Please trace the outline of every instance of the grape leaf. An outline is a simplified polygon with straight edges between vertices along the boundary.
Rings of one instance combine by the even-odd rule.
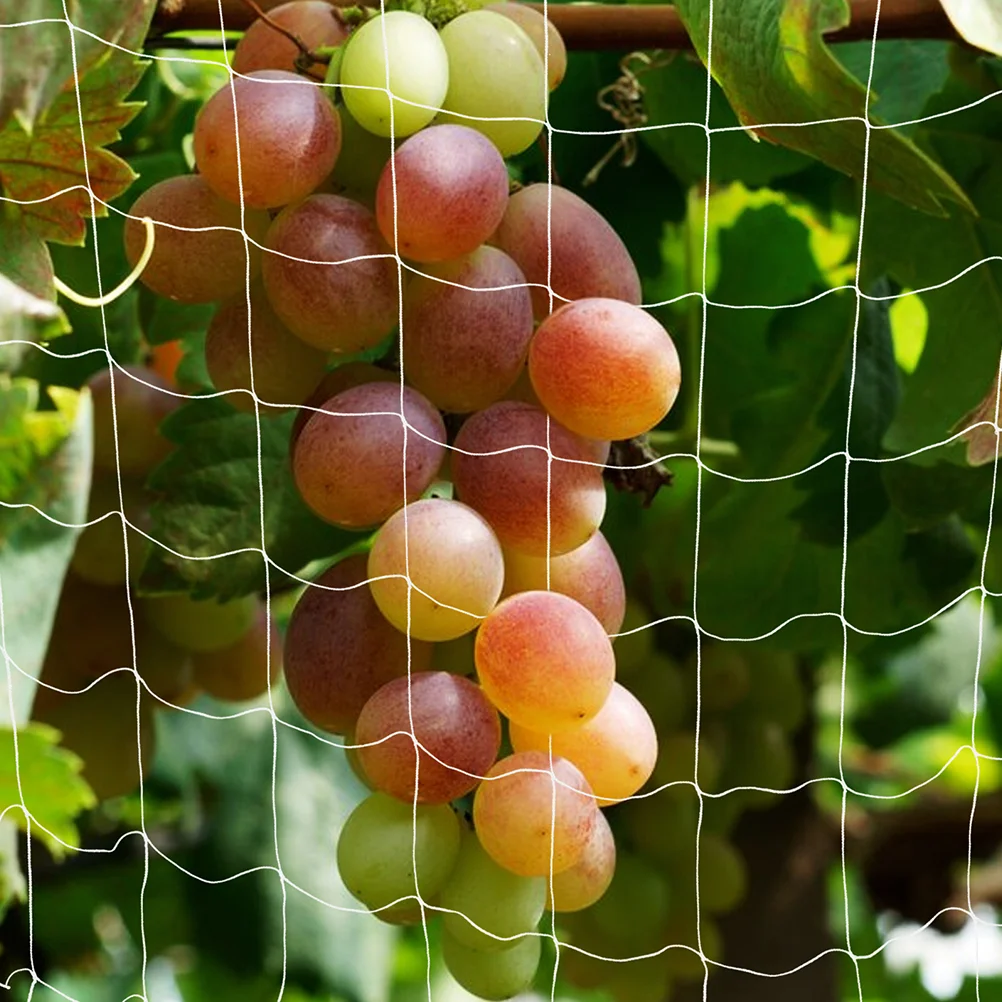
[[[133,51],[140,48],[156,6],[156,0],[67,0],[65,11],[63,0],[17,0],[17,4],[6,4],[0,36],[0,126],[15,115],[28,132],[73,76],[81,76],[109,50],[108,41]],[[76,26],[71,47],[68,21]]]
[[[73,820],[80,812],[96,805],[96,797],[81,775],[83,762],[76,754],[59,746],[59,732],[46,725],[34,722],[17,729],[15,757],[15,731],[8,727],[0,728],[0,813],[12,808],[7,816],[13,818],[25,831],[29,830],[22,803],[33,819],[30,832],[45,843],[57,859],[65,853],[65,844],[75,847],[79,846],[79,835]]]
[[[867,111],[865,87],[840,65],[823,42],[823,33],[848,25],[851,10],[845,0],[717,0],[712,6],[712,72],[730,101],[742,125],[758,137],[806,153],[855,178],[864,176],[867,130],[861,120]],[[945,201],[971,208],[966,195],[948,173],[908,139],[890,129],[870,130],[867,185],[933,215],[946,215]],[[703,0],[679,0],[678,10],[704,64],[709,58],[710,6]]]
[[[277,568],[294,573],[312,560],[334,554],[359,538],[321,522],[306,508],[295,487],[287,455],[293,414],[261,419],[260,474],[264,495],[263,541],[257,443],[254,415],[236,412],[223,398],[198,398],[171,414],[162,425],[163,433],[179,446],[152,475],[149,486],[161,496],[152,508],[152,536],[163,545],[152,553],[140,578],[140,589],[151,593],[187,590],[199,597],[218,596],[221,600],[260,590],[265,586],[265,568],[260,551],[263,546]]]
[[[92,212],[91,190],[96,199],[93,210],[99,216],[107,214],[104,204],[123,192],[136,176],[126,162],[103,147],[119,138],[120,129],[138,113],[142,105],[124,100],[143,74],[146,64],[127,53],[113,50],[90,69],[79,82],[79,107],[76,87],[64,88],[30,133],[13,117],[0,132],[0,180],[6,197],[25,203],[23,211],[29,227],[44,240],[81,245],[86,235],[86,220]]]

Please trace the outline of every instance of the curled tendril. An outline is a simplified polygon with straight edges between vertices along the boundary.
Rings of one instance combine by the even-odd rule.
[[[84,296],[67,286],[58,276],[54,276],[54,286],[59,293],[77,304],[88,307],[100,307],[108,305],[121,296],[133,286],[147,265],[152,255],[155,243],[155,229],[151,217],[143,217],[141,221],[145,227],[146,239],[142,253],[129,275],[112,290],[99,297]]]

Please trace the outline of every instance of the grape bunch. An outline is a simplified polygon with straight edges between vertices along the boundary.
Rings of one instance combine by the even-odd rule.
[[[291,474],[305,504],[326,523],[365,534],[358,552],[329,566],[296,603],[284,640],[285,683],[297,708],[314,727],[344,737],[351,763],[371,793],[347,819],[337,843],[337,865],[347,890],[383,921],[408,925],[441,912],[443,962],[465,988],[486,999],[510,998],[532,982],[539,964],[542,914],[588,911],[615,884],[616,844],[604,810],[633,796],[649,779],[659,758],[656,728],[640,699],[617,681],[612,638],[622,627],[627,592],[615,554],[600,529],[607,505],[603,473],[612,441],[644,435],[666,417],[680,390],[680,362],[669,332],[642,308],[638,271],[620,237],[598,212],[571,191],[549,184],[511,185],[507,159],[525,151],[541,136],[549,94],[565,73],[564,43],[540,13],[508,2],[452,12],[435,24],[410,10],[393,10],[350,24],[324,4],[293,0],[250,28],[234,52],[235,77],[207,101],[194,124],[194,174],[154,184],[133,205],[125,234],[127,257],[138,263],[145,243],[144,216],[156,224],[155,245],[140,278],[155,293],[184,303],[218,303],[206,334],[205,365],[217,392],[264,417],[298,407],[290,443]],[[323,83],[301,50],[333,52]]]

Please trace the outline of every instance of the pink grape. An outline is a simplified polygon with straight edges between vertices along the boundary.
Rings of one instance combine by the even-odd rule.
[[[524,591],[551,590],[567,595],[586,607],[600,622],[608,634],[617,634],[622,627],[626,604],[625,583],[615,554],[601,531],[596,531],[584,544],[564,554],[550,558],[528,555],[511,549],[505,553],[505,572],[504,597]],[[547,565],[549,565],[549,582],[547,582]]]
[[[658,740],[654,725],[642,703],[622,685],[615,683],[600,711],[582,726],[550,735],[523,727],[513,721],[510,728],[511,744],[516,751],[549,751],[551,739],[553,752],[571,761],[584,773],[600,807],[608,807],[635,794],[652,775],[658,756]]]
[[[373,597],[387,619],[401,631],[426,641],[448,641],[474,630],[497,603],[503,585],[504,565],[500,545],[486,521],[470,507],[449,499],[422,499],[395,513],[380,529],[369,553],[368,570]],[[411,591],[408,617],[408,586],[406,574],[415,588]]]
[[[260,209],[283,206],[309,195],[333,169],[341,148],[340,122],[336,111],[321,88],[294,73],[281,70],[259,70],[247,76],[235,78],[207,101],[196,119],[193,139],[196,165],[210,187],[228,201]]]
[[[552,877],[552,891],[548,890],[547,906],[549,910],[563,913],[580,911],[591,906],[601,898],[611,883],[616,865],[616,846],[614,837],[606,816],[599,812],[581,856],[573,866]]]
[[[404,387],[401,418],[401,388],[384,381],[353,387],[336,395],[308,419],[300,434],[292,456],[294,478],[303,500],[324,520],[346,527],[365,527],[381,523],[403,505],[420,497],[435,479],[445,453],[445,429],[438,411],[416,391]],[[409,427],[405,436],[404,419]]]
[[[260,18],[254,21],[246,31],[234,50],[232,66],[236,73],[245,75],[259,70],[275,69],[293,72],[297,69],[296,64],[300,51],[293,41],[274,28],[276,24],[295,34],[310,51],[337,46],[348,37],[348,29],[337,17],[334,8],[325,0],[293,0],[268,10],[269,23]],[[322,83],[326,64],[314,64],[308,74]]]
[[[320,729],[339,734],[351,733],[363,705],[385,683],[406,675],[408,662],[408,639],[392,627],[379,612],[367,585],[366,557],[359,555],[340,561],[317,579],[315,587],[308,587],[293,610],[285,638],[284,669],[289,694],[304,717]],[[430,665],[431,645],[414,641],[410,642],[411,672],[420,672]]]
[[[371,696],[361,711],[355,731],[359,762],[376,789],[409,803],[415,799],[416,758],[419,762],[417,802],[428,804],[447,803],[473,790],[498,756],[500,744],[500,723],[497,712],[479,687],[466,678],[445,672],[426,672],[390,681]],[[417,753],[411,734],[419,741],[422,750]]]
[[[388,243],[403,257],[422,262],[446,261],[471,252],[487,240],[501,221],[508,199],[508,176],[504,161],[494,144],[479,132],[465,126],[445,124],[429,127],[408,138],[398,149],[392,162],[383,169],[376,192],[376,215],[380,231]]]
[[[535,315],[541,319],[550,313],[550,303],[546,288],[548,280],[548,259],[553,261],[548,283],[555,293],[554,310],[563,302],[595,297],[619,299],[634,304],[642,302],[639,276],[625,245],[607,221],[590,205],[567,189],[540,183],[526,186],[511,197],[504,218],[491,241],[513,258],[533,285],[532,293]],[[548,233],[548,189],[552,196]]]
[[[397,326],[398,290],[396,266],[370,212],[356,202],[338,195],[314,195],[280,213],[268,231],[262,272],[267,294],[277,314],[295,334],[310,344],[327,351],[354,352],[376,345]]]
[[[507,756],[492,767],[477,790],[474,801],[474,824],[482,846],[499,865],[521,876],[544,876],[551,873],[556,874],[568,869],[581,859],[599,814],[586,779],[574,765],[565,759],[554,756],[551,764],[549,755],[536,752],[523,752]]]
[[[253,392],[262,404],[262,416],[273,415],[290,406],[299,404],[325,374],[327,355],[296,338],[276,316],[259,284],[251,288],[249,309],[246,295],[241,295],[221,305],[213,316],[206,335],[205,358],[208,373],[216,390],[247,390],[227,395],[227,399],[238,410],[253,412],[254,402],[251,393],[251,363],[253,359]]]
[[[611,643],[601,624],[584,606],[558,592],[534,591],[520,593],[502,601],[482,623],[476,639],[475,658],[478,675],[490,700],[515,724],[547,734],[579,728],[598,714],[612,691],[615,673],[615,661]]]
[[[515,401],[502,401],[469,417],[457,436],[450,464],[457,496],[483,515],[491,525],[503,546],[537,556],[560,555],[583,545],[600,525],[605,511],[606,497],[601,471],[578,439],[555,421],[549,420],[549,449],[553,457],[548,480],[547,415],[537,407]]]
[[[566,305],[544,320],[533,338],[529,352],[529,371],[532,384],[544,408],[557,420],[576,433],[596,439],[624,440],[647,432],[665,417],[678,395],[681,378],[678,354],[669,333],[652,317],[636,306],[612,299],[584,299]]]
[[[218,197],[200,175],[184,175],[170,178],[153,185],[134,202],[125,223],[123,235],[126,257],[132,267],[138,263],[146,243],[146,231],[141,219],[149,216],[156,224],[152,256],[140,276],[142,283],[160,296],[186,303],[207,303],[234,296],[244,289],[248,276],[253,277],[260,271],[262,243],[270,221],[266,212],[247,208],[242,219],[239,207]],[[241,229],[247,234],[249,240],[245,246]]]
[[[533,331],[532,302],[521,271],[505,253],[485,245],[466,257],[427,268],[426,274],[413,277],[405,287],[402,347],[403,369],[407,380],[444,411],[467,413],[484,408],[500,400],[516,381],[523,368]]]

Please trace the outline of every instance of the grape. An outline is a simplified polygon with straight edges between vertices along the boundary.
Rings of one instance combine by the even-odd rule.
[[[556,298],[554,309],[564,302],[596,297],[618,299],[638,306],[642,300],[640,279],[625,245],[607,221],[586,202],[565,188],[538,182],[523,188],[511,197],[504,217],[492,241],[513,258],[531,283],[534,308],[537,318],[542,319],[550,313],[550,299],[546,289],[548,282]]]
[[[284,663],[285,679],[291,697],[304,717],[318,728],[338,734],[350,733],[365,702],[386,683],[408,673],[408,640],[385,620],[376,606],[367,583],[366,556],[357,554],[336,564],[319,577],[314,586],[308,587],[294,608],[285,637]],[[432,646],[414,640],[410,644],[411,671],[418,672],[429,668]]]
[[[501,14],[518,24],[529,37],[547,68],[549,90],[553,91],[561,82],[566,72],[567,64],[567,54],[564,42],[557,28],[540,12],[521,3],[507,2],[498,2],[485,5],[485,9]]]
[[[512,998],[530,988],[539,965],[541,950],[540,939],[534,935],[525,936],[503,951],[493,953],[472,949],[462,944],[446,932],[442,938],[442,954],[447,969],[460,986],[477,997],[487,1000],[503,1000]]]
[[[574,600],[557,592],[534,591],[520,593],[502,601],[481,624],[476,641],[475,658],[478,675],[489,698],[514,724],[548,734],[579,728],[597,715],[614,687],[615,663],[612,646],[601,624],[588,610]]]
[[[743,858],[735,848],[724,838],[718,835],[703,833],[699,839],[699,890],[700,906],[707,914],[731,912],[741,901],[747,892],[747,874]]]
[[[602,533],[597,531],[582,546],[556,557],[550,558],[527,555],[511,549],[505,553],[505,573],[504,596],[534,590],[553,590],[573,598],[594,614],[608,634],[616,634],[622,626],[626,599],[623,577],[614,553]],[[549,581],[547,581],[547,564],[549,564]]]
[[[169,385],[174,388],[178,387],[177,373],[178,367],[185,354],[183,343],[179,338],[150,346],[150,354],[149,367]]]
[[[262,70],[234,79],[209,99],[196,118],[193,141],[195,163],[207,183],[220,197],[261,210],[283,206],[309,195],[333,169],[341,148],[340,122],[336,111],[322,89],[294,73],[281,70]]]
[[[602,897],[612,881],[616,863],[616,846],[614,836],[604,814],[599,813],[581,858],[570,868],[552,877],[552,898],[548,890],[547,907],[556,912],[574,912],[590,907]]]
[[[654,632],[650,625],[652,621],[650,613],[632,597],[627,597],[624,618],[619,632],[625,634],[614,639],[619,674],[624,676],[633,674],[646,665],[654,654]]]
[[[445,429],[438,411],[416,391],[383,382],[355,386],[336,395],[308,419],[298,438],[292,458],[294,479],[303,499],[322,519],[346,527],[366,527],[382,522],[405,504],[420,497],[435,479],[445,452]]]
[[[486,245],[466,257],[427,268],[427,274],[413,277],[405,288],[402,347],[403,367],[407,380],[443,410],[462,414],[481,409],[501,399],[522,370],[534,327],[530,299],[521,272],[507,254]]]
[[[446,805],[414,807],[379,793],[374,793],[358,805],[345,822],[337,842],[337,865],[342,880],[350,893],[384,921],[392,922],[421,908],[415,900],[406,900],[418,895],[426,901],[439,893],[455,867],[460,847],[460,825],[452,809]]]
[[[114,473],[119,468],[123,476],[144,477],[168,455],[173,445],[158,432],[161,421],[176,408],[178,400],[167,392],[169,385],[151,370],[141,366],[115,366],[113,407],[111,369],[102,369],[87,382],[93,404],[94,464],[96,469]]]
[[[661,930],[668,914],[669,900],[669,887],[666,878],[659,869],[643,858],[630,853],[620,853],[611,882],[606,892],[593,908],[591,915],[597,931],[604,937],[629,945],[634,952],[638,953],[661,945]]]
[[[675,783],[693,783],[696,776],[695,760],[696,744],[695,734],[691,731],[680,731],[661,738],[657,762],[653,774],[655,782],[659,786]],[[719,757],[705,736],[701,736],[699,743],[699,767],[698,780],[701,790],[713,790],[720,774],[720,764]]]
[[[540,556],[563,554],[584,544],[599,526],[605,511],[606,499],[601,470],[586,464],[589,458],[576,438],[536,407],[513,401],[503,401],[473,415],[465,422],[455,440],[452,470],[457,496],[487,519],[504,547]],[[547,441],[554,461],[548,465]]]
[[[80,756],[84,763],[82,775],[99,799],[103,800],[131,793],[140,782],[140,750],[143,772],[147,770],[153,757],[155,734],[151,707],[144,701],[140,704],[138,742],[137,748],[137,690],[134,676],[125,672],[118,672],[103,679],[85,691],[66,696],[52,696],[36,702],[33,718],[57,729],[62,733],[61,745]]]
[[[793,750],[787,737],[777,724],[760,718],[743,716],[733,722],[729,730],[731,741],[722,780],[724,788],[745,787],[761,787],[767,790],[785,790],[793,782],[795,771]],[[748,791],[749,803],[758,806],[768,805],[772,795],[756,791]]]
[[[680,668],[667,656],[655,652],[648,657],[644,670],[633,674],[630,678],[630,688],[648,711],[658,733],[666,734],[679,729],[690,715],[693,707],[686,678]],[[617,672],[621,674],[621,643],[633,637],[650,636],[650,630],[617,641],[614,646],[617,659]]]
[[[607,807],[636,793],[652,774],[658,754],[658,742],[653,723],[639,700],[616,682],[599,712],[582,726],[552,735],[527,729],[513,721],[510,726],[510,740],[515,751],[547,751],[552,739],[552,751],[574,763],[584,773],[600,807]]]
[[[622,440],[646,433],[665,417],[677,397],[681,377],[677,351],[667,331],[652,317],[639,308],[615,299],[584,299],[565,305],[541,323],[530,345],[528,366],[532,384],[544,408],[557,420],[576,433],[596,439]]]
[[[136,624],[136,668],[149,690],[156,698],[173,705],[182,705],[189,700],[194,688],[193,664],[190,653],[172,643],[143,621],[139,619]]]
[[[606,981],[606,987],[610,991],[615,1002],[662,1002],[670,996],[671,984],[670,967],[665,953],[644,957],[613,965]]]
[[[246,31],[234,50],[232,64],[234,72],[243,75],[266,69],[295,71],[300,51],[293,41],[274,28],[275,23],[293,34],[311,51],[340,45],[348,36],[348,30],[336,15],[334,10],[326,0],[293,0],[268,10],[270,24],[260,18],[254,21]],[[314,64],[308,74],[321,83],[324,79],[324,65]]]
[[[369,555],[368,570],[373,597],[387,619],[400,630],[424,641],[452,640],[475,629],[497,603],[503,583],[504,567],[500,546],[488,524],[474,510],[458,502],[441,499],[428,499],[415,502],[392,516],[378,532]],[[409,588],[406,574],[414,588]]]
[[[586,779],[572,763],[555,755],[551,761],[549,755],[537,752],[520,752],[502,759],[493,766],[477,790],[474,801],[474,824],[482,846],[497,863],[514,873],[524,876],[542,876],[559,873],[572,867],[583,855],[599,813]]]
[[[681,915],[677,914],[670,917],[664,931],[665,941],[675,947],[664,954],[668,961],[669,975],[682,980],[703,980],[705,973],[704,965],[697,950],[696,922],[688,904]],[[708,917],[701,916],[700,927],[700,945],[704,956],[719,963],[723,958],[722,938],[716,924]]]
[[[775,722],[787,733],[795,732],[802,724],[807,712],[807,695],[799,674],[795,657],[785,652],[749,647],[748,652],[750,675],[750,688],[743,708],[745,712]]]
[[[415,779],[419,803],[445,803],[471,792],[494,761],[500,745],[500,724],[497,713],[477,685],[465,678],[443,672],[426,672],[390,681],[371,696],[359,715],[355,732],[361,766],[376,788],[406,802],[415,800]],[[412,734],[422,747],[419,757],[420,775],[416,777],[416,752]]]
[[[711,712],[723,712],[730,709],[742,701],[748,693],[751,679],[748,662],[735,644],[709,643],[703,646],[699,668],[699,684],[702,709]],[[697,676],[695,654],[688,664],[694,699]]]
[[[373,215],[361,205],[337,195],[315,195],[284,210],[273,222],[265,240],[268,251],[261,269],[268,297],[279,318],[302,340],[325,351],[352,352],[375,346],[396,327],[398,306],[396,265],[377,229]]]
[[[239,702],[255,699],[267,692],[269,683],[275,683],[281,669],[281,639],[263,604],[258,607],[253,626],[235,643],[223,649],[193,654],[194,680],[199,687],[211,696],[221,700]]]
[[[512,938],[534,931],[542,916],[546,899],[546,881],[541,877],[519,876],[500,866],[485,851],[475,834],[467,833],[463,838],[456,867],[443,889],[438,902],[443,909],[452,909],[444,915],[444,928],[447,934],[466,947],[487,952],[502,951],[512,946]]]
[[[471,632],[450,641],[438,643],[434,645],[432,656],[432,665],[435,670],[447,671],[453,674],[472,676],[475,672],[474,652],[475,640],[475,634]]]
[[[393,148],[393,142],[386,137],[378,136],[365,129],[342,107],[339,112],[342,126],[342,148],[347,151],[344,156],[340,156],[330,176],[317,191],[346,196],[364,204],[368,209],[374,209],[377,185]]]
[[[141,533],[131,528],[126,528],[123,541],[123,521],[117,516],[106,517],[82,530],[77,539],[71,562],[71,568],[78,577],[92,584],[108,586],[121,585],[127,581],[126,562],[126,548],[128,553],[128,575],[133,581],[138,576],[148,549],[148,541]],[[87,516],[89,521],[119,510],[119,491],[116,479],[99,475],[92,481]],[[132,524],[148,530],[149,520],[146,510],[147,498],[140,483],[122,478],[122,493],[126,518]]]
[[[220,198],[200,175],[183,175],[156,182],[132,204],[123,232],[126,257],[133,268],[138,262],[148,239],[142,217],[149,217],[156,222],[154,250],[140,277],[141,282],[160,296],[187,303],[206,303],[234,296],[244,288],[248,275],[252,277],[260,271],[262,243],[270,221],[266,212],[248,208],[242,216],[239,207]],[[248,235],[246,244],[241,229]]]
[[[617,832],[625,833],[635,850],[652,862],[664,867],[677,867],[682,860],[682,866],[692,868],[694,864],[699,802],[698,794],[690,787],[671,787],[652,795],[628,801],[615,809]],[[720,801],[706,801],[704,810],[712,804]]]
[[[354,746],[354,739],[351,735],[346,735],[346,745],[344,746],[345,758],[358,781],[369,790],[375,792],[375,789],[362,767],[358,757],[358,748]]]
[[[513,21],[496,12],[478,10],[462,14],[445,25],[440,32],[448,57],[449,84],[439,120],[468,126],[482,133],[494,143],[505,158],[527,149],[541,133],[546,115],[547,84],[543,62],[529,36]]]
[[[449,86],[449,62],[442,40],[429,22],[415,13],[404,11],[391,11],[365,23],[355,31],[345,49],[340,69],[341,93],[349,112],[366,130],[381,136],[405,137],[428,125],[442,106]]]
[[[248,595],[225,602],[219,602],[214,599],[196,600],[185,594],[174,594],[141,600],[147,622],[166,638],[184,649],[194,652],[220,651],[236,643],[253,627],[259,604],[256,595]]]
[[[243,295],[229,301],[218,308],[208,328],[205,345],[206,368],[215,388],[220,391],[249,391],[228,393],[227,399],[238,410],[252,413],[255,405],[251,393],[251,359],[253,359],[253,392],[262,404],[262,415],[267,416],[301,402],[316,386],[326,370],[326,355],[293,335],[276,316],[260,286],[256,285],[250,292],[250,325],[247,298]]]
[[[503,159],[491,142],[471,127],[452,125],[440,125],[431,127],[406,140],[397,151],[392,164],[387,163],[380,177],[376,194],[376,217],[382,236],[404,257],[423,262],[446,261],[474,251],[494,232],[503,217],[508,198],[508,173]]]

